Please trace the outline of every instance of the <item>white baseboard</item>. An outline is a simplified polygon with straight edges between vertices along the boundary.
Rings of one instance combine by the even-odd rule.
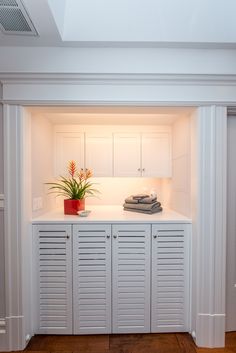
[[[5,318],[0,318],[0,352],[6,351],[7,349],[7,341],[6,326],[6,322]]]
[[[4,209],[4,194],[0,194],[0,209]]]
[[[27,339],[23,337],[22,333],[23,325],[23,316],[10,316],[12,317],[7,317],[4,319],[0,319],[0,352],[21,351],[25,348],[28,342],[31,337],[28,337]]]
[[[5,334],[6,332],[6,322],[5,318],[0,318],[0,334]]]
[[[223,347],[225,346],[225,314],[205,314],[199,313],[197,317],[196,338],[196,343],[198,347],[206,347],[210,348]]]

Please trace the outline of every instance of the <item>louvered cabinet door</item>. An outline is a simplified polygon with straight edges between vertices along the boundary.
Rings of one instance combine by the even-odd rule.
[[[73,273],[74,295],[73,305],[74,315],[74,334],[105,334],[111,332],[111,225],[101,224],[85,224],[83,225],[77,225],[73,226]]]
[[[152,289],[151,332],[184,332],[189,330],[189,255],[190,225],[186,224],[161,224],[152,226]]]
[[[115,225],[112,227],[113,239],[112,247],[113,273],[113,287],[112,291],[113,307],[113,333],[135,333],[150,332],[150,249],[151,225],[129,224],[124,225]]]
[[[45,334],[72,334],[72,288],[71,235],[71,225],[39,225],[34,227],[34,231],[35,271],[35,297],[36,301],[35,324],[36,333]]]

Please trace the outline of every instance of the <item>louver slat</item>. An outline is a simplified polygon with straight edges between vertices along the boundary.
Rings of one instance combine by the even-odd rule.
[[[36,307],[38,307],[36,329],[37,333],[44,334],[72,334],[72,288],[71,251],[71,226],[55,225],[43,225],[39,226],[34,226],[35,239],[36,243],[35,247],[37,263],[36,265],[38,289],[36,293],[37,302]]]
[[[183,224],[171,224],[167,225],[154,225],[152,232],[152,313],[151,326],[152,332],[184,332],[189,330],[188,316],[189,310],[189,246],[188,246],[190,234],[189,229],[189,225]]]
[[[150,332],[150,241],[151,233],[150,225],[113,225],[113,248],[112,252],[113,256],[113,333],[133,333]]]
[[[73,241],[74,255],[73,262],[74,304],[74,334],[103,334],[111,332],[111,225],[88,225],[82,225],[74,226]]]

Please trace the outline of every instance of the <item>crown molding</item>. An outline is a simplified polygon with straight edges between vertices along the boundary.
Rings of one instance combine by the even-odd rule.
[[[236,75],[203,74],[142,74],[106,73],[89,73],[85,74],[79,73],[35,73],[0,73],[0,82],[2,85],[7,84],[19,84],[42,83],[55,84],[53,83],[62,84],[78,84],[83,85],[92,84],[94,85],[99,84],[112,84],[110,83],[130,85],[136,84],[141,85],[149,84],[158,85],[170,84],[177,85],[205,85],[209,86],[213,85],[234,86],[236,85]]]

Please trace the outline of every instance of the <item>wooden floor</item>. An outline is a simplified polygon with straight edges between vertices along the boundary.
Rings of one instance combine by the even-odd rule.
[[[128,353],[205,353],[209,352],[236,353],[236,332],[232,333],[227,333],[226,338],[226,348],[216,349],[211,349],[197,348],[189,335],[184,333],[182,334],[155,334],[109,335],[79,336],[55,336],[37,335],[32,338],[24,352],[27,351],[34,353],[45,353],[49,352],[58,353]]]

